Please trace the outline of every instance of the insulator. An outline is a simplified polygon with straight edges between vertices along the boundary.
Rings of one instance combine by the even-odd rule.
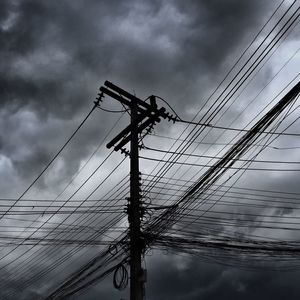
[[[171,119],[173,122],[174,123],[179,119],[175,116],[171,115]]]
[[[125,154],[125,156],[130,156],[130,154],[128,150],[124,148],[121,148],[120,150],[122,154]],[[116,149],[115,147],[115,151],[118,151]]]
[[[156,97],[153,95],[152,95],[149,97],[151,106],[156,107],[157,107],[156,101]]]
[[[94,101],[95,105],[97,105],[98,106],[100,102],[104,101],[101,99],[105,97],[104,96],[103,92],[100,93],[98,93],[96,99],[98,101]]]

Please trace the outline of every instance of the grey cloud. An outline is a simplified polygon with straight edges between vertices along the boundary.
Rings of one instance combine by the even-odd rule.
[[[169,254],[170,259],[159,259],[159,263],[154,259],[150,258],[148,262],[149,281],[147,285],[149,289],[148,299],[153,300],[165,300],[174,299],[178,300],[215,299],[271,299],[283,299],[288,294],[291,299],[296,299],[299,292],[299,288],[296,283],[300,272],[285,273],[266,271],[245,271],[233,268],[224,268],[211,263],[201,263],[197,258],[183,259],[185,266],[181,269],[177,267],[175,262]],[[149,266],[151,260],[152,264]]]
[[[164,253],[156,253],[154,257],[147,257],[148,279],[146,286],[147,299],[152,300],[169,300],[173,299],[178,300],[195,300],[200,298],[205,300],[212,299],[243,299],[270,299],[283,299],[288,294],[291,299],[296,299],[299,292],[299,288],[297,284],[297,278],[300,272],[293,272],[259,271],[247,271],[229,267],[225,268],[217,264],[199,262],[199,258],[183,258]],[[126,299],[126,294],[112,290],[111,282],[112,278],[107,278],[103,283],[87,292],[83,299],[95,300],[102,296],[108,299],[122,298]]]
[[[274,7],[275,3],[268,1],[134,1],[48,1],[26,0],[20,1],[1,1],[0,18],[0,103],[1,107],[0,134],[0,153],[6,160],[0,167],[1,192],[6,195],[11,191],[21,192],[23,185],[37,174],[71,133],[91,106],[99,87],[106,78],[144,98],[150,94],[158,94],[166,99],[183,115],[198,108],[209,92],[224,75],[233,57],[240,53]],[[296,276],[288,275],[281,280],[279,275],[274,273],[249,273],[201,263],[192,260],[184,270],[179,270],[170,262],[151,263],[149,270],[149,299],[199,299],[199,295],[204,299],[237,299],[268,298],[281,299],[284,289],[288,288],[295,298],[298,291],[295,282]],[[42,191],[67,181],[78,168],[82,159],[86,158],[112,122],[111,115],[97,113],[93,119],[72,144],[71,151],[62,154],[63,168],[56,180],[50,184],[43,180],[38,188]],[[110,292],[111,284],[104,284],[103,288],[97,287],[89,293],[86,299],[95,299],[101,295],[105,300],[120,294]],[[297,180],[266,178],[261,187],[271,186],[275,181],[278,187],[284,186],[296,191]],[[2,25],[13,12],[15,16],[7,28]],[[233,116],[241,108],[233,106],[228,114]],[[272,75],[269,68],[264,74],[266,79]],[[103,105],[109,107],[114,104],[106,99]],[[10,170],[5,173],[2,169],[8,166]],[[31,295],[25,294],[24,299],[30,299]],[[263,84],[258,82],[253,89]],[[163,129],[167,132],[167,124]]]

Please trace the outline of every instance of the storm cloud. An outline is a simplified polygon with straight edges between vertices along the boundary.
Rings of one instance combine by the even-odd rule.
[[[143,1],[134,0],[126,1],[66,0],[58,1],[19,0],[1,0],[0,5],[0,197],[18,198],[64,143],[92,107],[99,88],[105,80],[111,81],[144,99],[152,94],[162,96],[182,117],[192,118],[276,8],[280,1],[197,0]],[[300,289],[297,284],[298,273],[279,273],[268,271],[249,272],[232,267],[227,267],[214,263],[202,263],[196,257],[181,259],[168,253],[163,259],[161,253],[154,252],[153,256],[147,257],[148,270],[147,299],[151,300],[232,299],[281,299],[288,294],[291,299],[296,299]],[[118,116],[97,110],[51,169],[37,183],[31,194],[51,197],[57,194],[93,151],[114,123]],[[244,110],[245,106],[278,70],[284,60],[278,58],[270,61],[260,72],[260,77],[252,82],[246,94],[240,102],[229,108],[223,124],[227,124]],[[298,181],[294,174],[283,177],[273,175],[258,182],[256,175],[249,175],[246,180],[248,185],[261,189],[276,185],[278,190],[297,191]],[[111,277],[77,299],[115,299],[121,295],[112,290]],[[279,49],[279,57],[285,58],[298,47],[299,27],[287,40],[287,46]],[[282,87],[280,79],[274,90],[269,90],[260,103],[260,109]],[[21,291],[23,299],[32,299],[33,295],[44,291],[45,287],[36,287],[29,291]],[[166,135],[170,135],[181,128],[161,124],[158,130]],[[123,109],[119,105],[104,97],[103,107],[110,109]],[[246,116],[242,116],[238,123],[244,125],[256,111],[252,108]],[[295,143],[293,139],[284,138],[277,145],[286,146]],[[286,73],[295,74],[299,68],[299,59]],[[13,281],[6,280],[7,291],[18,285]],[[1,278],[7,277],[7,270],[0,269]],[[293,151],[290,158],[299,159],[298,152]],[[271,153],[267,156],[275,159],[282,154]],[[97,156],[107,153],[103,146]],[[276,211],[279,215],[291,212]]]

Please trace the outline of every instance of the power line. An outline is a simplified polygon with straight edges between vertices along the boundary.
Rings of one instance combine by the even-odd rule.
[[[286,169],[266,168],[261,168],[241,167],[234,167],[232,166],[228,167],[224,166],[219,168],[223,168],[235,170],[257,171],[261,171],[280,172],[294,172],[292,171],[299,172],[300,170],[300,169]],[[156,161],[164,163],[177,164],[187,166],[197,167],[201,167],[210,168],[214,166],[212,165],[202,164],[183,162],[179,162],[177,161],[173,163],[167,160],[153,158],[144,156],[140,156],[140,158],[145,160]],[[251,160],[245,160],[249,162]]]
[[[253,163],[257,163],[276,164],[300,164],[300,161],[283,161],[265,160],[257,160],[237,159],[237,161],[247,162],[251,161]],[[181,155],[186,156],[192,157],[205,158],[220,159],[222,158],[218,156],[200,155],[199,155],[191,153],[184,153]],[[160,149],[147,146],[144,145],[143,148],[147,150],[164,153],[177,154],[176,152],[172,151],[168,151]]]
[[[189,124],[206,127],[210,127],[211,128],[225,130],[230,131],[245,132],[249,132],[249,130],[245,129],[234,128],[228,127],[218,126],[210,124],[206,124],[195,122],[179,119],[178,122]],[[298,133],[289,133],[271,132],[265,131],[260,133],[275,135],[286,136],[291,136],[300,137],[300,134]]]

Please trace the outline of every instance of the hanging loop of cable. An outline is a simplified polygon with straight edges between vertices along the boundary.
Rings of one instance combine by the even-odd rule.
[[[126,268],[122,262],[115,270],[114,272],[113,279],[113,284],[116,289],[120,290],[120,291],[125,289],[127,287],[129,278],[128,276],[128,272]]]

